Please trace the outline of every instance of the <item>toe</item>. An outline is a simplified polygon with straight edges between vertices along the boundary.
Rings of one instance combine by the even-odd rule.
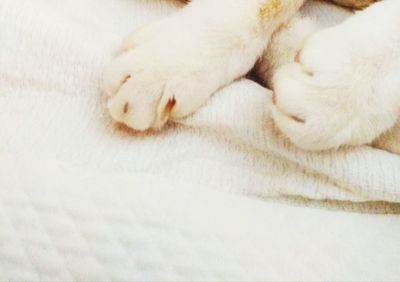
[[[114,96],[121,88],[121,87],[133,77],[133,73],[132,68],[135,64],[135,60],[133,55],[130,51],[130,53],[126,53],[114,59],[106,69],[104,73],[103,82],[103,87],[105,92],[108,97]]]
[[[133,129],[143,131],[152,128],[157,124],[157,109],[163,90],[162,85],[156,83],[152,80],[149,80],[149,75],[140,74],[130,79],[124,84],[121,87],[117,93],[108,100],[108,109],[112,117],[115,121],[123,123]]]

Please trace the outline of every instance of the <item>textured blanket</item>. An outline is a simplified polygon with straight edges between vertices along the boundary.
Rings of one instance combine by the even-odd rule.
[[[184,280],[211,280],[368,279],[394,279],[399,277],[399,217],[392,216],[344,214],[282,206],[244,197],[274,198],[303,204],[377,213],[399,213],[400,191],[400,156],[367,147],[320,153],[309,153],[294,148],[274,128],[269,112],[271,92],[245,78],[223,89],[196,114],[159,132],[137,133],[115,126],[105,110],[105,101],[101,89],[102,71],[124,35],[138,27],[175,11],[177,6],[170,1],[146,0],[59,0],[1,0],[0,6],[0,280]],[[339,14],[321,15],[324,22],[340,18]],[[319,4],[308,6],[305,12],[313,14]],[[230,195],[227,190],[240,195]]]
[[[145,172],[153,175],[199,183],[212,187],[267,197],[287,195],[320,200],[334,200],[360,202],[373,201],[400,202],[400,156],[368,147],[321,153],[302,152],[293,147],[274,130],[269,111],[271,93],[257,84],[248,80],[239,81],[216,94],[212,100],[193,116],[163,131],[146,134],[136,134],[116,127],[106,113],[101,87],[102,70],[125,33],[175,10],[171,1],[101,1],[94,5],[92,1],[43,1],[2,1],[0,8],[1,33],[0,66],[0,122],[1,126],[0,147],[3,151],[33,159],[53,160],[69,166],[90,168],[94,170],[112,172]],[[322,17],[325,22],[338,20],[333,16]],[[316,4],[305,10],[309,13],[319,8]]]

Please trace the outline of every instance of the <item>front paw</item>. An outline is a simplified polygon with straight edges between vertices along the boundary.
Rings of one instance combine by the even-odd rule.
[[[400,69],[400,59],[388,50],[390,43],[371,45],[371,38],[368,33],[373,31],[360,31],[360,26],[351,21],[337,27],[318,32],[307,41],[303,50],[299,53],[294,62],[287,65],[278,70],[273,79],[273,85],[275,93],[273,115],[276,125],[295,144],[301,148],[309,150],[321,150],[335,148],[346,145],[358,145],[367,144],[371,142],[394,125],[400,113],[399,85]],[[382,35],[385,40],[391,39],[384,34],[373,34],[378,37]]]
[[[146,130],[152,128],[160,128],[170,119],[174,120],[182,118],[198,110],[212,94],[235,79],[246,74],[252,67],[263,47],[258,41],[256,46],[245,36],[239,36],[251,31],[241,29],[240,25],[232,30],[231,25],[225,25],[223,19],[218,22],[211,22],[195,9],[188,9],[134,33],[125,40],[117,56],[106,70],[104,80],[105,90],[109,97],[108,108],[113,119],[137,130]]]
[[[146,130],[152,128],[160,128],[169,119],[177,119],[189,114],[201,106],[213,90],[210,84],[209,54],[204,54],[201,60],[195,60],[203,51],[192,41],[190,33],[176,21],[169,20],[161,23],[154,24],[129,36],[124,42],[118,55],[105,70],[104,83],[105,90],[108,96],[108,109],[113,119],[137,130]]]

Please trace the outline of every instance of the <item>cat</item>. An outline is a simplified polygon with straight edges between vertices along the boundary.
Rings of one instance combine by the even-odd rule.
[[[105,71],[104,88],[109,97],[108,109],[114,119],[140,131],[152,128],[160,128],[170,119],[179,119],[192,113],[202,106],[208,98],[220,88],[247,74],[262,57],[267,46],[279,46],[279,40],[270,42],[274,34],[293,19],[305,0],[185,0],[188,4],[185,8],[128,36],[124,41],[116,57]],[[336,148],[346,145],[356,145],[369,144],[395,126],[400,114],[400,11],[400,0],[373,1],[332,0],[340,4],[363,9],[339,25],[313,32],[289,61],[279,58],[280,52],[276,52],[260,66],[273,66],[264,80],[269,82],[275,93],[273,115],[276,125],[298,147],[308,150],[322,150]]]

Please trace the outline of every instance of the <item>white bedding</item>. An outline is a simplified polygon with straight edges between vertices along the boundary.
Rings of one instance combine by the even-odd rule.
[[[365,215],[287,206],[263,200],[272,197],[291,202],[365,212],[398,213],[400,197],[400,156],[366,147],[345,151],[316,154],[302,152],[292,147],[275,132],[269,118],[269,92],[251,81],[241,80],[223,90],[195,115],[159,133],[137,134],[115,127],[104,110],[104,99],[101,93],[101,72],[124,34],[175,9],[169,1],[119,0],[59,0],[1,0],[0,5],[0,176],[0,280],[255,280],[323,279],[370,280],[396,280],[400,274],[397,266],[400,262],[399,217],[395,215]]]

